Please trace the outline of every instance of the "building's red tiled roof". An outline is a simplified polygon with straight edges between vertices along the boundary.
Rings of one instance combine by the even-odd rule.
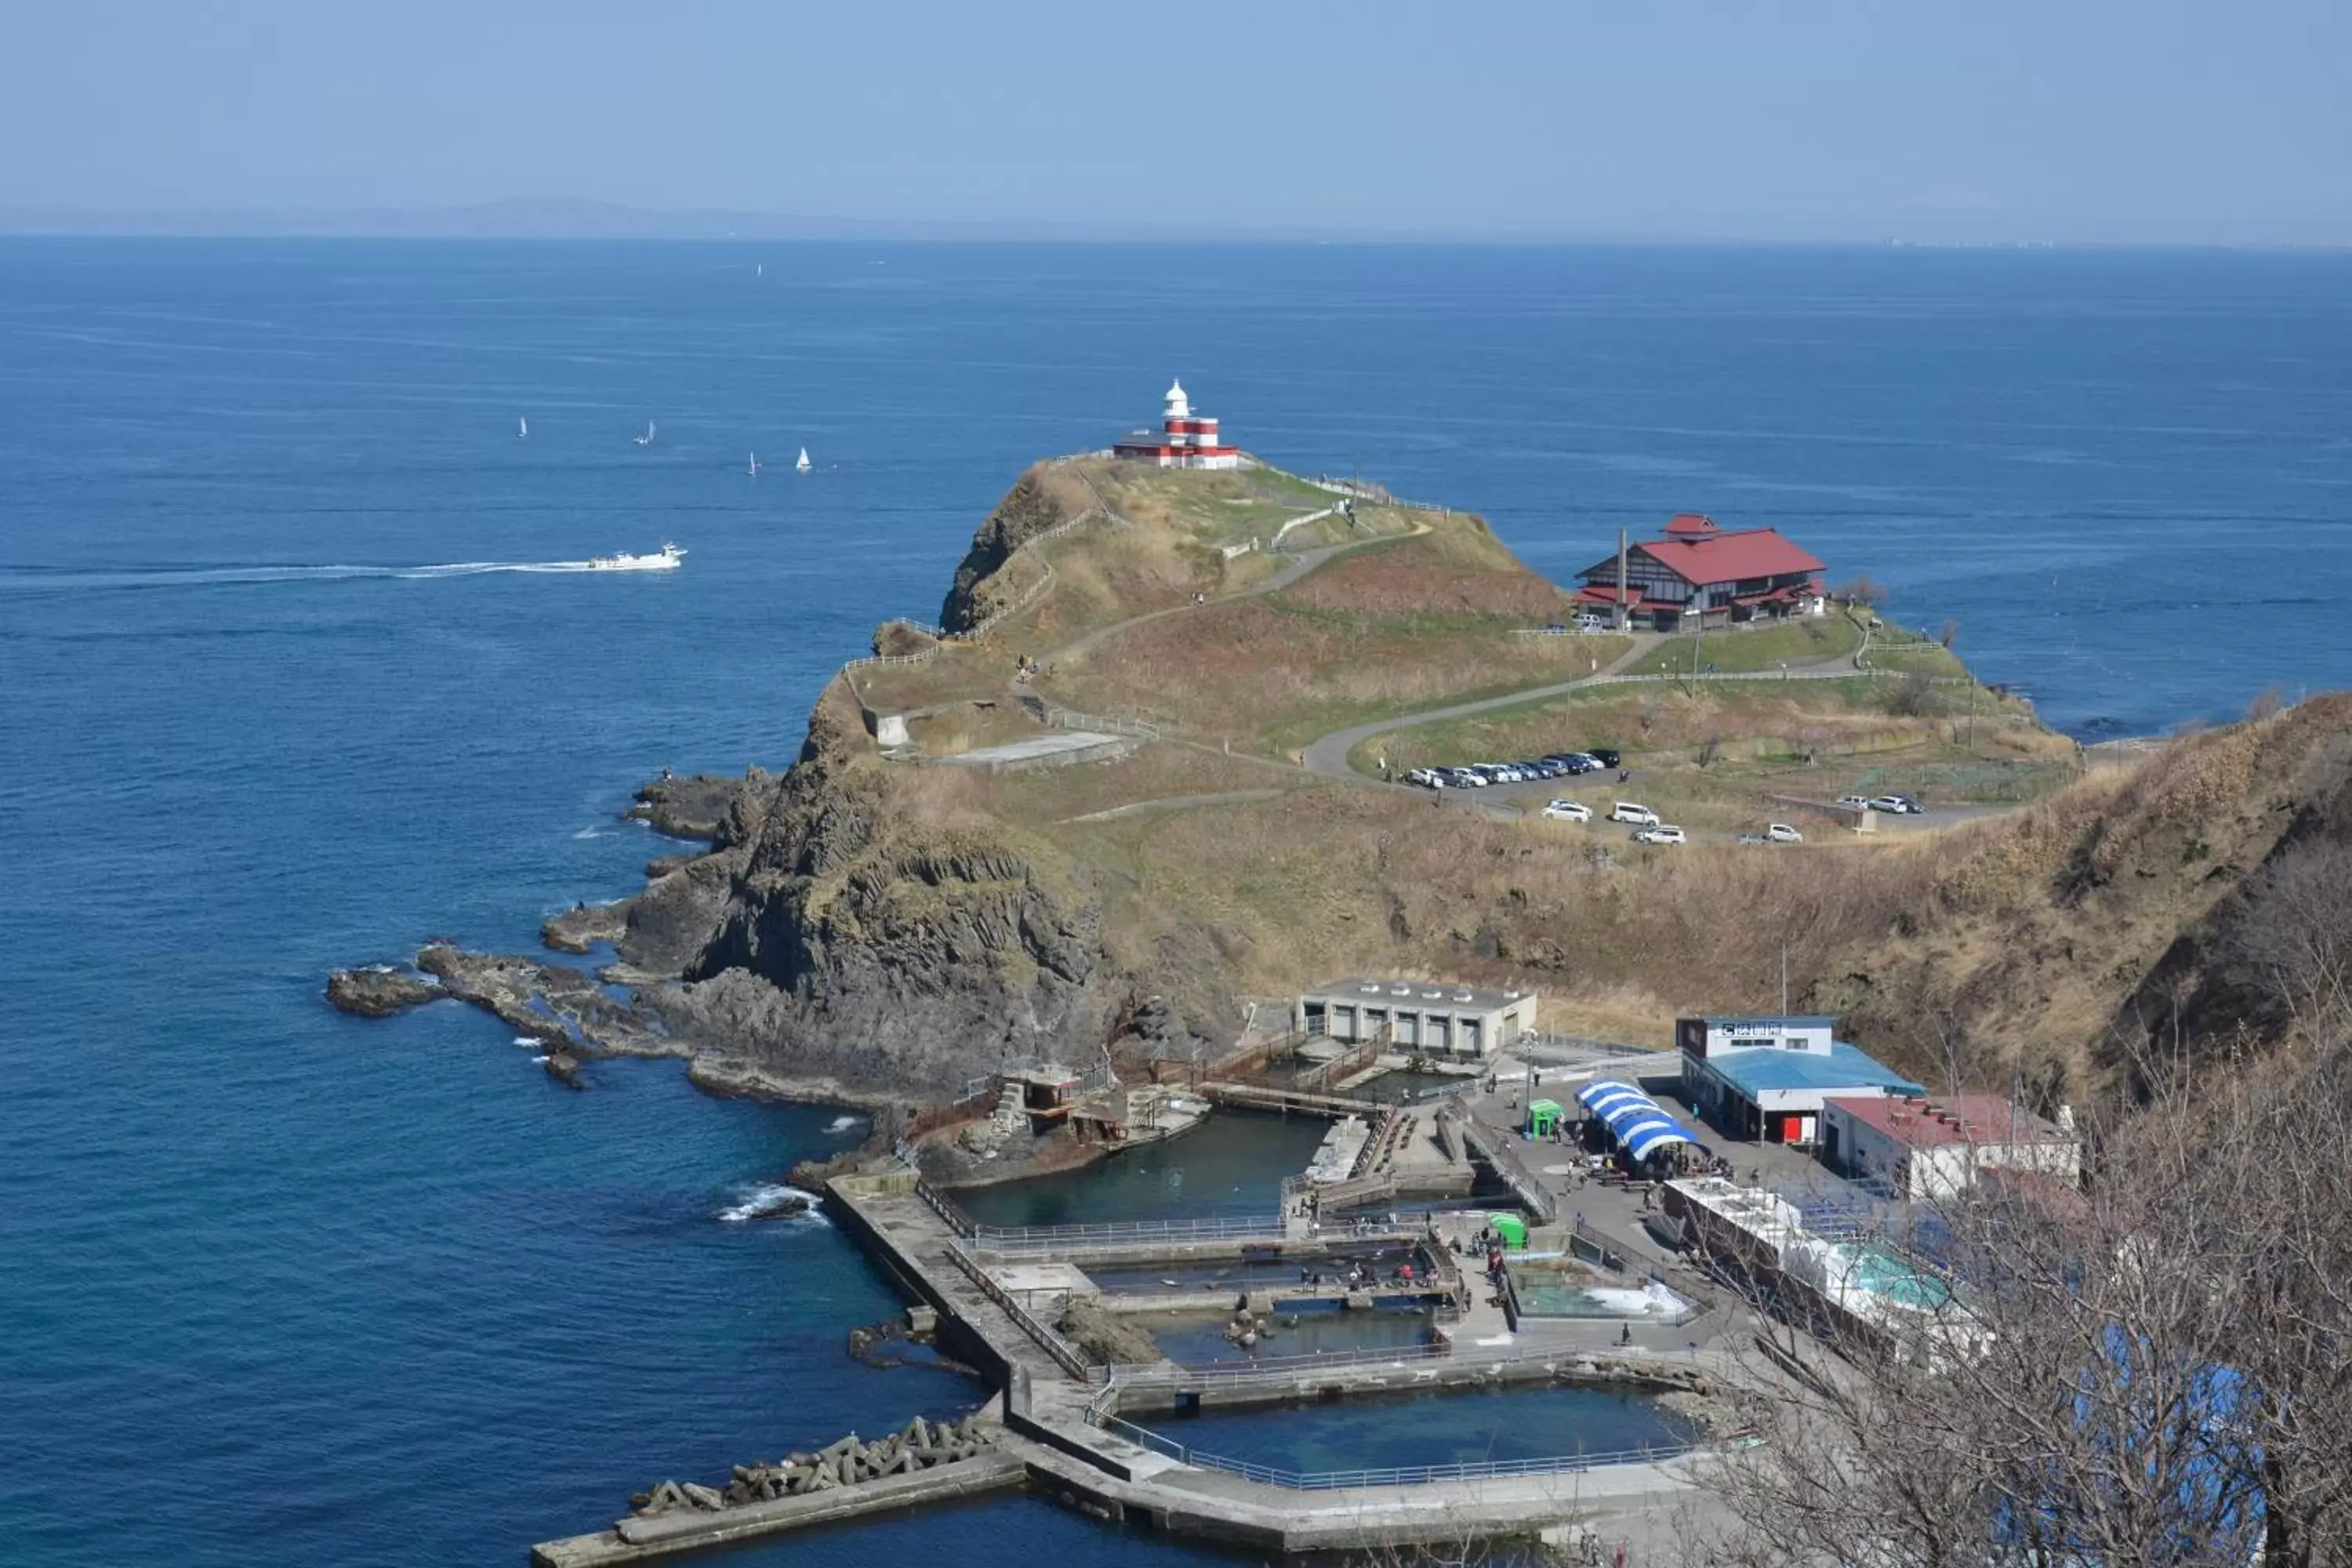
[[[1718,533],[1692,540],[1672,539],[1645,542],[1632,547],[1696,586],[1798,573],[1812,574],[1825,570],[1824,563],[1770,528]]]
[[[1615,605],[1620,593],[1614,584],[1588,584],[1578,590],[1574,597],[1581,602],[1603,605]],[[1629,586],[1625,592],[1625,602],[1628,607],[1636,609],[1643,607],[1643,596],[1641,588]]]
[[[1719,526],[1704,514],[1685,512],[1675,515],[1665,526],[1664,531],[1669,538],[1700,538],[1712,536],[1720,532]]]
[[[1881,1096],[1832,1097],[1842,1112],[1875,1128],[1907,1147],[1916,1149],[1960,1144],[2062,1143],[2074,1142],[2074,1134],[1995,1094],[1967,1094],[1919,1100]]]

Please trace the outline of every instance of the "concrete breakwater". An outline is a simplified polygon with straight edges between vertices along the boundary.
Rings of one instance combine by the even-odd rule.
[[[1555,1524],[1616,1514],[1682,1494],[1691,1483],[1691,1457],[1661,1449],[1297,1475],[1193,1452],[1126,1419],[1119,1413],[1295,1403],[1544,1382],[1617,1388],[1690,1401],[1711,1397],[1717,1369],[1695,1354],[1592,1354],[1504,1339],[1466,1337],[1458,1323],[1430,1346],[1188,1368],[1171,1363],[1097,1366],[1023,1296],[1045,1294],[1015,1272],[1068,1266],[1060,1241],[1083,1253],[1172,1249],[1187,1256],[1220,1248],[1291,1258],[1366,1241],[1366,1227],[1272,1217],[1272,1236],[1253,1222],[1218,1223],[1215,1237],[1176,1226],[982,1234],[945,1194],[928,1189],[910,1168],[836,1177],[826,1184],[828,1210],[935,1328],[937,1341],[1001,1390],[1002,1405],[978,1419],[988,1436],[970,1457],[910,1471],[903,1458],[916,1428],[860,1450],[845,1479],[838,1444],[824,1483],[825,1451],[740,1472],[732,1488],[667,1494],[667,1510],[536,1550],[538,1568],[591,1568],[893,1508],[940,1501],[991,1487],[1025,1485],[1075,1510],[1108,1521],[1277,1555],[1535,1533]]]
[[[632,1512],[605,1531],[540,1544],[531,1553],[535,1568],[597,1568],[874,1512],[947,1500],[1019,1483],[1026,1477],[1024,1462],[996,1447],[1003,1429],[978,1411],[951,1422],[932,1425],[918,1415],[904,1429],[870,1443],[852,1433],[822,1449],[736,1466],[723,1488],[667,1479],[631,1498]]]

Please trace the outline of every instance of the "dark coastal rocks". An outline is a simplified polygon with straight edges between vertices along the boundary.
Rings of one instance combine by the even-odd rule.
[[[633,966],[647,973],[674,975],[682,972],[698,958],[725,919],[737,875],[749,852],[737,849],[688,858],[671,865],[625,904],[624,918],[614,940],[620,953]]]
[[[790,1193],[764,1196],[748,1203],[736,1212],[744,1219],[752,1221],[778,1219],[797,1216],[808,1213],[812,1206],[811,1199],[803,1193]]]
[[[331,1005],[346,1013],[369,1018],[393,1016],[442,996],[445,993],[431,981],[385,966],[366,966],[332,971],[324,993]]]
[[[667,774],[636,791],[635,803],[623,815],[646,821],[667,837],[726,843],[734,841],[727,837],[728,823],[738,794],[765,778],[756,768],[743,779],[714,774],[698,774],[682,778]]]
[[[579,904],[543,921],[541,930],[542,942],[552,950],[572,953],[585,953],[597,944],[617,942],[626,928],[629,900],[597,905]]]
[[[1057,1326],[1091,1364],[1129,1364],[1155,1363],[1161,1358],[1159,1347],[1150,1331],[1125,1316],[1106,1307],[1097,1297],[1072,1296],[1066,1306]]]
[[[940,626],[951,633],[968,631],[1002,608],[1009,589],[997,579],[1000,569],[1024,542],[1078,516],[1091,502],[1087,493],[1046,465],[1037,465],[1024,473],[975,532],[972,542],[958,566],[940,614]]]
[[[592,975],[568,966],[519,956],[476,953],[449,946],[435,946],[418,954],[417,966],[436,977],[446,994],[485,1008],[520,1034],[546,1043],[549,1075],[577,1088],[579,1068],[589,1057],[601,1051],[657,1056],[680,1054],[632,1005],[608,994]]]

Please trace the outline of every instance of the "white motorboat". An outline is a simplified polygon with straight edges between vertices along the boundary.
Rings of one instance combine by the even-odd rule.
[[[656,441],[656,432],[655,423],[649,420],[647,426],[643,434],[633,438],[639,447],[650,447]]]
[[[527,417],[519,418],[519,426],[518,436],[519,439],[527,439],[530,435]]]
[[[796,471],[803,473],[810,471],[813,466],[805,447],[800,449],[795,467]]]
[[[673,570],[679,566],[686,552],[673,543],[665,542],[656,554],[620,554],[593,558],[589,563],[591,569],[600,571],[656,571]]]

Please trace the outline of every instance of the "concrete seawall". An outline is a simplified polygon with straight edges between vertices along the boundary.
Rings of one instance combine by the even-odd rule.
[[[1001,1452],[984,1454],[932,1470],[865,1482],[824,1492],[735,1507],[718,1512],[689,1512],[624,1520],[605,1531],[541,1543],[531,1552],[532,1568],[597,1568],[745,1541],[758,1537],[880,1512],[948,1502],[1024,1485],[1029,1466],[1019,1454]]]

